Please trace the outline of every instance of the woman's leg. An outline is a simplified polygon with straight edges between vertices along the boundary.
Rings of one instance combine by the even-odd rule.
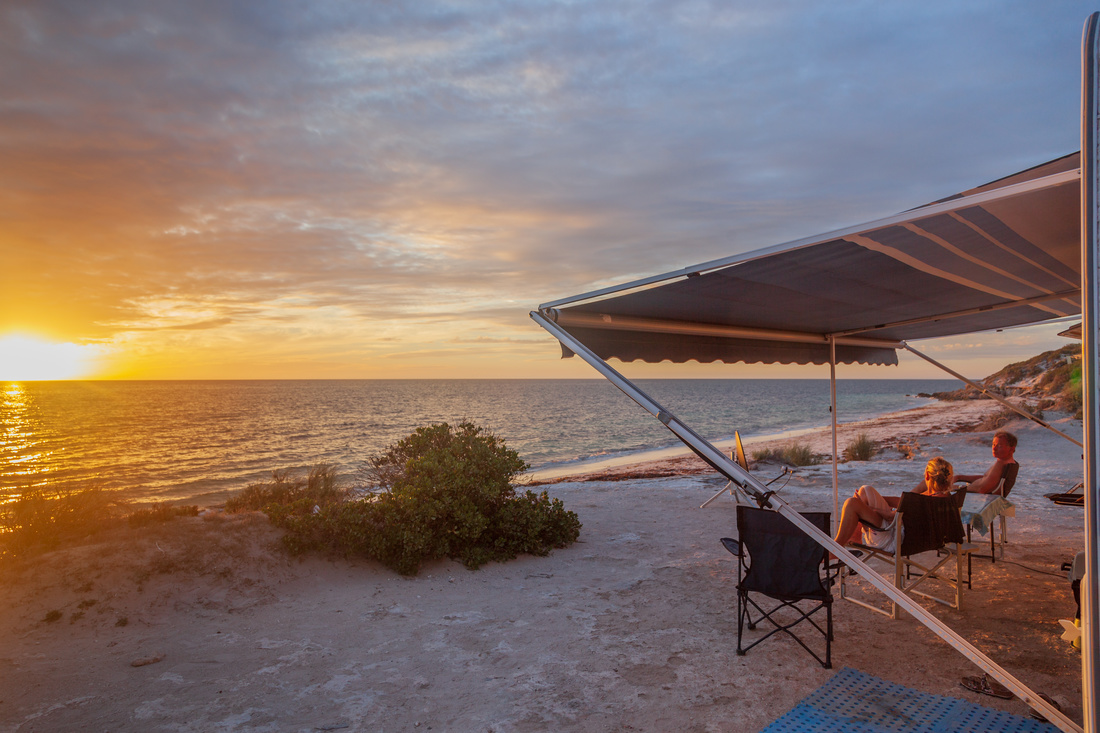
[[[861,535],[860,520],[866,521],[877,527],[883,526],[883,519],[879,512],[873,509],[857,496],[853,496],[845,501],[841,511],[841,519],[835,538],[838,543],[842,545],[857,541]]]
[[[859,488],[855,495],[859,498],[868,506],[878,512],[883,521],[888,521],[893,515],[900,502],[900,497],[883,497],[873,486],[865,485]]]

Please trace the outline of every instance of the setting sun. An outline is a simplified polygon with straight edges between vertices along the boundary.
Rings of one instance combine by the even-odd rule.
[[[0,339],[0,381],[64,380],[85,377],[90,370],[94,347],[77,345],[72,343],[53,343],[25,336],[8,336]]]

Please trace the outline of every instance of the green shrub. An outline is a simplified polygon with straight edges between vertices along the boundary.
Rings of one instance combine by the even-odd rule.
[[[566,511],[560,501],[529,491],[518,496],[511,482],[529,466],[498,437],[466,421],[455,427],[443,423],[421,428],[368,460],[366,475],[373,493],[363,496],[341,490],[322,496],[290,488],[286,479],[250,491],[233,505],[259,505],[275,525],[287,530],[283,542],[290,552],[329,551],[375,559],[401,574],[416,575],[423,562],[448,557],[475,569],[487,562],[511,559],[522,553],[541,555],[577,540],[581,525],[575,513]]]
[[[848,444],[844,451],[844,458],[848,461],[868,461],[874,456],[876,449],[874,442],[870,439],[866,433],[862,433],[854,440]]]

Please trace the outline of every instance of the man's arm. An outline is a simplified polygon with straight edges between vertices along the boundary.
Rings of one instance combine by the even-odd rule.
[[[987,472],[981,476],[974,479],[968,486],[968,493],[981,493],[986,494],[991,493],[997,489],[1004,469],[1005,463],[998,458]]]

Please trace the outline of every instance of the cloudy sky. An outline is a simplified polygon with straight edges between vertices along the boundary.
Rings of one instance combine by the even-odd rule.
[[[781,0],[549,2],[225,2],[68,2],[9,0],[0,7],[0,331],[82,346],[97,357],[94,376],[146,378],[595,377],[579,360],[560,361],[558,347],[527,315],[537,304],[598,287],[893,214],[1079,149],[1079,38],[1091,5],[1064,1],[785,2]],[[927,350],[979,378],[1012,359],[1064,344],[1047,327],[926,345]],[[761,376],[760,371],[710,366],[690,370],[634,369],[638,375]],[[930,374],[917,364],[892,371],[851,376]]]

